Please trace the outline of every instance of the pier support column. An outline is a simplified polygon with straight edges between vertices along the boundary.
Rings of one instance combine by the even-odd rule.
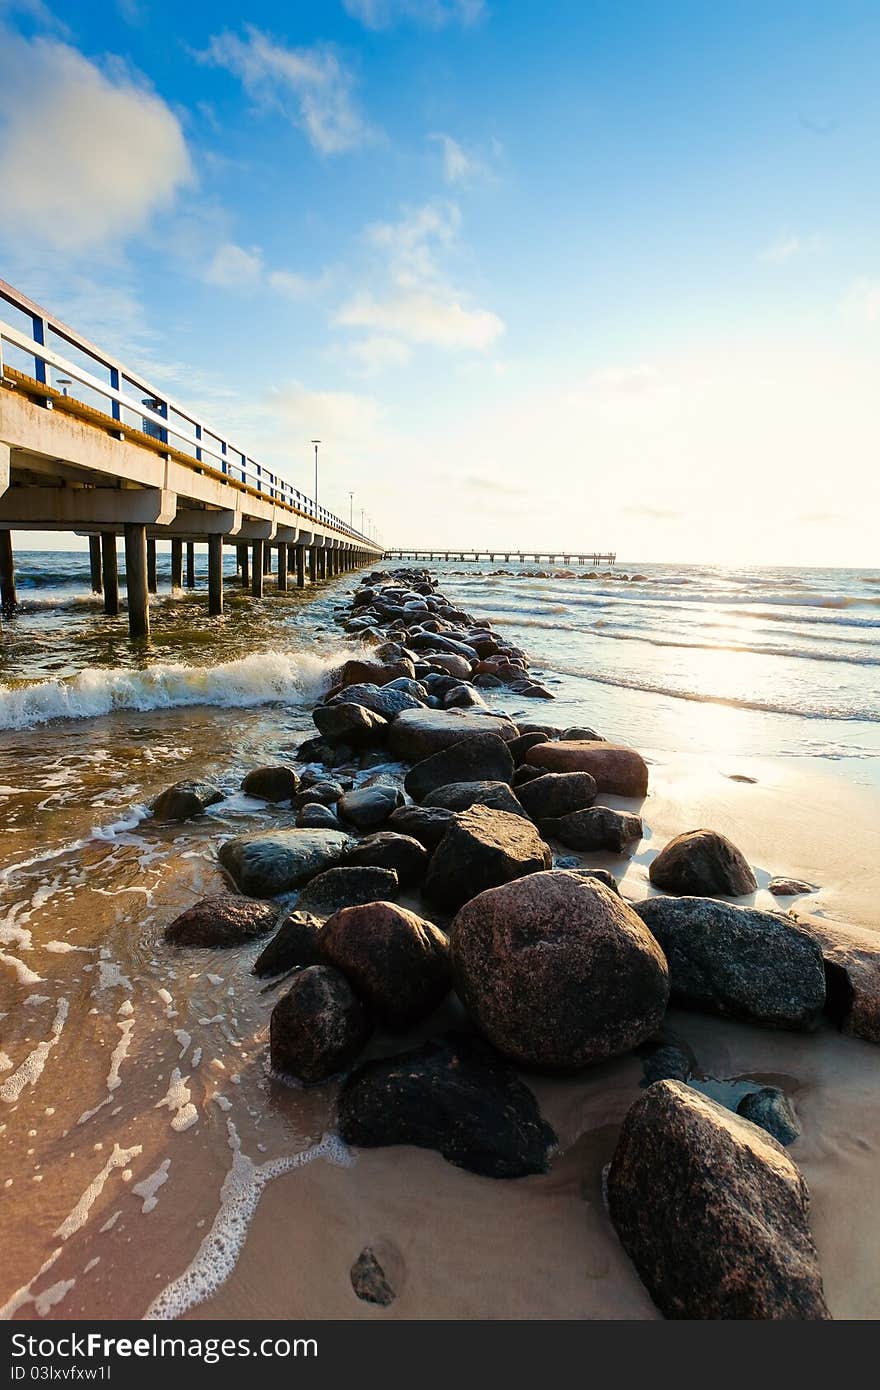
[[[240,572],[241,584],[243,588],[249,587],[249,553],[248,546],[245,544],[237,546]]]
[[[297,587],[301,589],[305,587],[305,547],[300,545],[295,547],[296,567],[296,579]]]
[[[191,589],[195,588],[196,581],[195,576],[195,547],[194,542],[190,541],[186,543],[186,564],[187,568],[186,579],[186,586]]]
[[[252,596],[262,599],[264,591],[264,541],[258,540],[252,543]]]
[[[221,615],[223,611],[223,537],[218,534],[213,534],[208,537],[208,570],[209,614],[213,616]]]
[[[133,641],[143,640],[149,636],[148,559],[146,526],[135,523],[124,523],[124,534],[129,633]]]
[[[171,540],[171,590],[183,588],[183,541],[176,539]]]
[[[118,569],[116,539],[115,533],[106,532],[101,535],[103,579],[104,583],[104,613],[109,616],[118,616],[119,610]]]
[[[266,575],[271,574],[272,570],[272,547],[267,542],[263,548],[263,568]]]
[[[146,545],[147,579],[148,591],[153,594],[158,593],[156,541],[154,538],[147,538]]]
[[[99,535],[89,536],[90,572],[91,586],[93,594],[101,594],[103,590],[101,555],[101,539]]]
[[[309,575],[310,583],[314,585],[317,581],[317,553],[316,549],[313,545],[309,547]]]
[[[282,544],[278,546],[277,557],[277,588],[279,592],[286,592],[288,585],[287,572],[288,548],[286,544]]]
[[[3,614],[7,616],[13,612],[17,606],[17,599],[14,568],[14,558],[11,531],[5,530],[0,533],[0,608]]]

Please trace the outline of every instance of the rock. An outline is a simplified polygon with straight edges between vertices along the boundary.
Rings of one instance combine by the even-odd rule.
[[[541,769],[528,766],[524,764],[516,769],[513,776],[511,784],[515,790],[529,782],[537,779],[545,775]]]
[[[455,813],[439,807],[425,807],[405,805],[394,811],[387,822],[387,829],[415,838],[428,849],[433,849],[440,843],[449,827],[456,819]]]
[[[265,832],[256,832],[229,840],[220,847],[217,857],[242,892],[254,897],[271,897],[294,889],[323,871],[338,864],[352,844],[351,837],[339,830],[311,830],[295,828]]]
[[[350,1275],[352,1287],[357,1297],[363,1301],[386,1308],[395,1300],[397,1293],[372,1247],[366,1247],[351,1266]]]
[[[514,771],[512,759],[506,743],[496,733],[488,732],[472,736],[436,753],[412,767],[405,777],[404,786],[409,795],[420,801],[439,788],[453,784],[469,782],[510,782]]]
[[[320,763],[326,766],[331,766],[335,751],[327,741],[319,737],[315,737],[306,740],[297,746],[296,753],[297,759],[304,763]]]
[[[201,900],[175,918],[165,929],[164,938],[167,943],[179,946],[212,947],[228,947],[246,944],[272,930],[277,922],[279,911],[278,905],[272,902],[255,900],[232,893],[221,893]]]
[[[312,965],[301,971],[294,979],[289,990],[275,1005],[270,1020],[270,1054],[272,1067],[277,1072],[308,1084],[319,1083],[349,1067],[366,1044],[371,1031],[368,1015],[343,976],[333,969],[323,965]]]
[[[399,714],[390,726],[388,742],[392,753],[402,760],[416,762],[427,759],[438,752],[479,734],[494,734],[505,740],[518,736],[516,725],[506,717],[471,711],[411,710]]]
[[[331,807],[317,802],[307,802],[298,811],[296,821],[297,828],[340,828],[338,818]]]
[[[580,726],[574,726],[563,731],[560,735],[560,739],[567,742],[574,741],[581,742],[585,741],[590,742],[604,742],[603,737],[590,727]]]
[[[588,772],[594,777],[598,790],[623,796],[640,798],[646,796],[648,784],[648,768],[640,754],[631,748],[602,741],[578,741],[541,743],[527,752],[525,761],[529,765],[543,768],[549,772]]]
[[[390,902],[373,900],[361,906],[347,907],[334,914],[326,924],[319,943],[321,958],[341,971],[378,1019],[393,1032],[406,1030],[430,1013],[448,993],[452,985],[447,936],[430,922]],[[388,873],[383,870],[351,870],[366,873]]]
[[[438,670],[448,675],[465,681],[469,680],[471,672],[471,666],[469,661],[459,654],[431,654],[431,665]]]
[[[558,864],[557,867],[572,867],[578,876],[586,880],[593,880],[603,884],[612,891],[620,895],[619,885],[613,875],[608,870],[591,867],[587,868],[579,866],[576,862],[573,866]]]
[[[283,920],[277,932],[254,962],[253,973],[259,977],[271,976],[283,973],[294,968],[307,966],[318,963],[318,934],[323,928],[323,919],[295,910]]]
[[[825,1004],[825,981],[821,950],[808,934],[783,917],[702,897],[652,897],[636,905],[635,909],[659,943],[669,963],[672,1003],[682,1007],[786,1029],[808,1029],[814,1026]]]
[[[547,742],[548,738],[546,734],[539,732],[521,734],[508,743],[508,748],[517,769],[524,764],[525,756],[529,749],[536,746],[540,743]],[[482,677],[477,680],[495,679],[490,677]]]
[[[677,1080],[686,1082],[692,1074],[693,1065],[691,1057],[681,1048],[671,1044],[663,1044],[652,1047],[647,1046],[642,1055],[643,1071],[646,1085],[650,1085],[659,1080]]]
[[[151,803],[150,810],[156,820],[168,822],[189,820],[203,814],[207,807],[222,800],[224,795],[220,790],[209,784],[196,781],[181,781],[167,788]]]
[[[313,712],[313,719],[323,738],[334,748],[343,743],[352,747],[359,747],[382,740],[390,727],[387,720],[360,705],[345,702],[317,706]]]
[[[433,663],[438,655],[450,654],[465,658],[470,673],[470,661],[477,661],[477,652],[467,644],[439,632],[417,631],[410,634],[408,644],[411,649],[420,654],[428,653]]]
[[[403,678],[410,679],[414,678],[414,664],[408,657],[399,657],[390,661],[365,661],[353,659],[346,661],[338,676],[337,682],[342,688],[357,684],[369,684],[381,687],[397,679]],[[381,647],[377,649],[377,655],[383,653],[385,649]]]
[[[423,805],[428,806],[440,806],[455,812],[467,810],[472,806],[479,804],[526,818],[525,810],[506,782],[498,781],[475,781],[473,782],[458,782],[437,788],[426,797]]]
[[[380,831],[361,840],[346,856],[345,865],[380,867],[393,870],[397,873],[400,887],[406,889],[420,883],[428,866],[428,854],[424,846],[414,837],[389,831]]]
[[[880,939],[875,931],[857,927],[793,911],[795,924],[816,942],[822,952],[826,979],[826,1010],[833,1022],[848,1034],[876,1043],[880,1041]]]
[[[390,784],[377,783],[345,793],[337,804],[337,811],[343,819],[350,822],[359,830],[372,830],[385,823],[391,814],[404,800],[403,794],[398,787]]]
[[[718,832],[702,829],[683,833],[671,840],[650,864],[648,877],[655,886],[671,893],[698,896],[743,896],[754,892],[758,886],[755,877],[743,855],[731,841]]]
[[[477,805],[457,815],[432,855],[423,890],[429,899],[452,911],[483,891],[550,867],[552,860],[550,851],[530,822],[518,816]]]
[[[368,709],[389,720],[404,710],[424,708],[424,700],[415,698],[395,684],[382,687],[366,684],[359,684],[346,687],[343,692],[330,700],[329,704],[352,703]]]
[[[292,804],[296,810],[305,805],[319,803],[326,806],[334,806],[343,794],[344,789],[340,783],[330,779],[320,778],[306,785],[304,777],[301,782],[301,790],[292,798]]]
[[[288,801],[296,794],[299,786],[299,778],[292,769],[282,765],[258,768],[248,773],[242,781],[241,790],[247,795],[273,803]]]
[[[571,848],[583,851],[604,851],[617,854],[632,853],[643,834],[643,825],[640,817],[632,813],[617,811],[607,807],[592,807],[585,810],[573,812],[557,819],[541,820],[540,825],[542,833]]]
[[[392,869],[370,866],[353,866],[349,865],[330,869],[312,879],[299,895],[296,905],[297,911],[327,918],[342,908],[398,896],[399,883],[396,872]]]
[[[781,1146],[759,1129],[678,1081],[659,1081],[637,1100],[626,1116],[609,1171],[607,1187],[610,1217],[647,1290],[665,1316],[672,1319],[801,1320],[828,1318],[817,1255],[808,1224],[809,1193],[802,1177]]]
[[[540,776],[521,788],[520,800],[527,813],[536,821],[563,817],[573,812],[581,811],[591,806],[597,793],[596,783],[590,773],[551,773]]]
[[[768,884],[768,891],[775,896],[796,896],[816,892],[816,886],[803,880],[780,877],[773,877]]]
[[[543,1120],[533,1095],[506,1065],[476,1041],[458,1035],[434,1039],[415,1050],[395,1057],[375,1059],[358,1068],[343,1086],[339,1100],[339,1134],[345,1143],[361,1147],[409,1144],[436,1150],[451,1164],[488,1177],[509,1179],[548,1171],[548,1154],[557,1143],[555,1134]]]
[[[450,930],[454,977],[459,996],[481,1032],[500,1052],[522,1065],[571,1070],[634,1048],[657,1029],[665,1012],[669,990],[667,964],[654,938],[624,901],[605,886],[568,870],[536,874],[472,898],[456,915]]]
[[[759,1090],[749,1093],[740,1100],[736,1113],[763,1129],[782,1145],[787,1146],[794,1142],[800,1135],[802,1131],[793,1109],[784,1092],[774,1087],[764,1087]]]

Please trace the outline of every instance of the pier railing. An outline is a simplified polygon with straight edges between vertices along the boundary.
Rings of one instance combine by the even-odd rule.
[[[0,280],[0,380],[6,366],[22,373],[38,386],[47,387],[47,398],[70,395],[128,429],[191,459],[194,469],[202,465],[272,501],[277,502],[307,518],[372,546],[369,538],[298,490],[286,479],[259,463],[237,444],[209,426],[207,422],[83,337],[4,281]]]

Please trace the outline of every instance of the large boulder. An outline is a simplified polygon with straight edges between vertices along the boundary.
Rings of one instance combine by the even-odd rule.
[[[428,849],[433,849],[440,843],[450,826],[456,820],[456,813],[440,807],[428,807],[405,805],[394,811],[388,820],[387,829],[415,838]]]
[[[475,805],[482,805],[526,818],[526,812],[507,782],[498,781],[476,781],[472,782],[458,782],[437,788],[425,798],[424,805],[442,807],[455,812],[466,810]]]
[[[549,772],[586,772],[592,775],[599,791],[630,797],[645,797],[648,786],[648,767],[641,755],[632,748],[598,740],[574,740],[542,743],[528,750],[525,761],[529,765],[543,768]]]
[[[666,892],[686,895],[705,896],[743,896],[756,891],[757,881],[747,861],[735,845],[725,836],[712,830],[698,829],[680,834],[671,840],[650,864],[649,876],[652,883]]]
[[[213,785],[197,781],[181,781],[170,786],[157,796],[151,804],[150,810],[156,820],[167,822],[180,822],[193,819],[203,814],[210,805],[215,804],[223,799],[223,793]]]
[[[385,823],[391,814],[404,800],[403,794],[397,786],[389,783],[377,783],[346,792],[337,803],[336,809],[340,817],[362,831],[374,830]]]
[[[392,869],[372,866],[368,867],[347,865],[330,869],[312,879],[299,895],[296,904],[297,912],[328,918],[341,909],[397,896],[399,884],[396,872]]]
[[[234,838],[220,846],[218,859],[242,892],[255,897],[270,897],[293,890],[325,870],[339,863],[353,843],[352,837],[339,830],[294,828],[263,832],[256,832]]]
[[[379,686],[368,684],[349,685],[337,696],[332,697],[329,704],[352,703],[362,706],[387,719],[392,719],[403,710],[425,708],[425,701],[415,698],[405,690],[393,685]]]
[[[245,776],[240,789],[247,795],[273,803],[289,802],[299,789],[299,778],[294,770],[284,765],[274,765],[254,769]]]
[[[602,851],[618,854],[630,853],[643,835],[643,825],[640,817],[634,813],[618,811],[604,806],[595,806],[584,810],[575,811],[556,819],[541,820],[540,825],[542,833],[572,849],[594,852]]]
[[[524,818],[478,805],[458,814],[432,855],[424,885],[424,892],[432,900],[453,912],[478,893],[551,866],[552,858],[550,850],[531,823]]]
[[[371,1028],[367,1012],[344,977],[331,967],[314,964],[296,975],[290,988],[273,1008],[270,1024],[270,1054],[272,1067],[277,1072],[308,1084],[322,1082],[348,1068],[358,1056],[370,1036]]]
[[[633,1105],[625,1119],[606,1181],[610,1216],[623,1245],[656,1305],[670,1319],[783,1320],[828,1319],[817,1254],[808,1223],[809,1194],[804,1180],[782,1147],[767,1133],[679,1081],[663,1080],[651,1086]]]
[[[345,864],[355,866],[370,866],[395,870],[401,888],[405,890],[421,881],[428,866],[428,854],[424,846],[414,837],[389,831],[379,831],[360,840],[346,856]]]
[[[832,1020],[847,1033],[874,1043],[880,1042],[880,936],[874,931],[797,912],[792,914],[797,926],[814,940],[822,952],[826,978],[826,1010]]]
[[[392,753],[403,761],[418,762],[478,734],[495,734],[506,741],[518,736],[517,726],[506,717],[471,711],[409,710],[398,715],[390,725],[388,743]],[[443,780],[447,782],[457,778],[446,775]],[[482,771],[480,777],[493,776]],[[434,781],[433,786],[443,784]]]
[[[670,989],[666,962],[654,938],[627,904],[604,884],[568,870],[539,873],[474,897],[457,913],[450,930],[454,976],[460,998],[483,1034],[501,1053],[524,1065],[570,1070],[635,1048],[660,1025]]]
[[[536,821],[567,816],[571,813],[582,811],[591,806],[597,794],[596,780],[587,772],[569,773],[547,773],[528,782],[519,798],[527,813]]]
[[[179,915],[165,928],[164,939],[171,945],[218,948],[242,945],[272,930],[278,920],[279,908],[275,902],[261,901],[231,893],[222,893],[202,899]]]
[[[825,1004],[825,977],[821,950],[808,934],[783,917],[706,898],[656,896],[637,904],[635,909],[659,943],[669,963],[672,1003],[682,1007],[786,1029],[813,1028]]]
[[[319,942],[321,958],[341,971],[380,1021],[392,1031],[405,1030],[430,1013],[450,990],[451,974],[447,937],[436,926],[413,913],[386,901],[372,901],[364,905],[344,908],[327,921]]]
[[[510,783],[514,770],[513,760],[504,739],[495,733],[488,732],[471,736],[415,764],[406,775],[404,786],[409,795],[419,802],[439,788],[458,783],[473,782],[499,782]]]
[[[494,1178],[514,1178],[548,1171],[548,1156],[557,1143],[555,1134],[542,1118],[534,1096],[502,1061],[475,1040],[457,1036],[433,1039],[416,1050],[398,1056],[373,1060],[358,1068],[343,1086],[339,1099],[339,1133],[344,1142],[361,1147],[407,1144],[437,1150],[450,1163],[475,1173]]]
[[[361,705],[348,702],[318,705],[313,711],[313,719],[323,739],[333,747],[343,744],[352,747],[360,747],[382,741],[390,726],[386,719]]]
[[[346,661],[338,674],[337,683],[341,688],[358,684],[372,684],[380,687],[400,678],[412,679],[414,675],[414,666],[411,660],[403,656],[387,662],[352,659]]]
[[[257,958],[252,968],[254,974],[260,977],[277,975],[289,970],[318,963],[318,936],[324,925],[323,919],[295,910],[284,919],[278,930]]]

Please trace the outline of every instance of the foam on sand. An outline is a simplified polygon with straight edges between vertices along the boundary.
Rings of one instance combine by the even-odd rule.
[[[132,1187],[132,1194],[143,1199],[142,1213],[146,1214],[153,1210],[158,1202],[157,1192],[168,1181],[171,1158],[166,1158],[156,1170],[146,1178]]]
[[[53,1234],[65,1241],[79,1230],[86,1222],[92,1207],[100,1195],[112,1172],[116,1169],[125,1168],[131,1160],[142,1152],[142,1145],[135,1145],[128,1149],[122,1149],[117,1142],[111,1155],[104,1166],[85,1190],[76,1205]]]
[[[156,1103],[156,1108],[165,1107],[175,1112],[171,1121],[171,1128],[177,1132],[183,1132],[198,1121],[198,1111],[195,1105],[191,1103],[191,1092],[179,1069],[175,1067],[172,1073],[168,1091],[165,1097]]]
[[[0,1088],[0,1099],[8,1103],[16,1102],[26,1086],[34,1087],[41,1076],[50,1052],[56,1045],[63,1030],[68,1014],[68,1002],[66,998],[61,998],[58,1003],[50,1037],[38,1044]]]

